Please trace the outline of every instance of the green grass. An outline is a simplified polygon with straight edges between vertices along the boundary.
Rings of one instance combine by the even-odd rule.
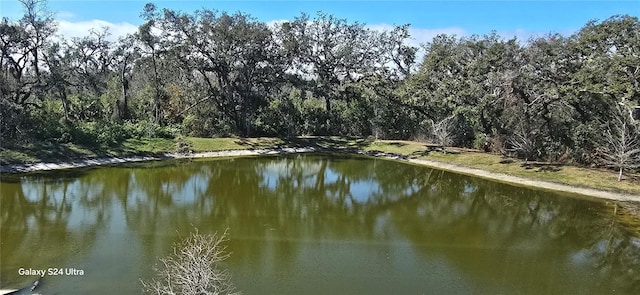
[[[262,137],[263,138],[201,138],[187,137],[185,140],[194,152],[218,151],[223,150],[260,149],[267,149],[293,147],[312,147],[328,149],[341,149],[345,148],[356,149],[362,149],[371,144],[371,140],[359,138],[336,137],[333,136],[329,137],[299,137],[286,139]]]
[[[122,145],[123,150],[125,153],[140,154],[159,154],[173,152],[175,148],[176,144],[175,140],[162,138],[145,138],[141,139],[127,139]]]
[[[90,149],[73,144],[40,143],[16,146],[4,147],[0,148],[0,164],[16,164],[42,162],[50,162],[73,159],[91,157],[95,157],[98,153]]]
[[[202,152],[213,151],[230,150],[261,149],[281,147],[284,143],[283,140],[276,138],[202,138],[188,137],[184,139],[191,147],[194,152]]]
[[[171,139],[153,138],[147,138],[143,139],[129,139],[125,141],[119,146],[112,147],[106,146],[86,146],[69,143],[44,143],[28,144],[16,146],[9,146],[0,148],[0,165],[15,164],[20,164],[42,162],[58,162],[86,158],[104,157],[113,156],[123,156],[157,154],[162,154],[172,152],[175,148],[175,141]]]
[[[462,149],[451,149],[457,153],[444,153],[436,151],[430,151],[432,147],[424,143],[395,140],[378,140],[342,137],[299,137],[287,139],[271,138],[200,138],[188,137],[183,139],[193,152],[251,149],[262,149],[292,147],[313,147],[327,149],[349,149],[369,151],[374,150],[405,155],[413,158],[431,160],[475,168],[487,171],[506,174],[530,179],[548,181],[584,187],[640,194],[640,184],[635,177],[618,182],[615,171],[535,162],[526,164],[516,159],[507,159],[501,156]],[[70,144],[32,144],[20,146],[0,148],[0,165],[40,162],[54,162],[93,157],[139,155],[153,155],[176,152],[177,140],[156,138],[146,138],[144,139],[129,139],[116,147],[89,147]]]
[[[576,186],[631,193],[640,195],[640,183],[632,177],[621,181],[617,181],[617,173],[611,170],[586,168],[573,166],[548,163],[534,162],[525,163],[519,160],[496,155],[461,149],[451,149],[457,153],[446,153],[435,151],[429,151],[428,145],[422,143],[402,141],[375,141],[364,150],[377,150],[405,155],[418,159],[423,159],[459,165],[497,173],[501,173],[525,178],[566,184]]]
[[[367,151],[380,151],[390,153],[394,153],[403,155],[414,156],[418,156],[423,154],[427,147],[426,144],[416,143],[418,142],[398,141],[386,141],[378,140],[372,142],[363,148]]]
[[[463,153],[458,155],[438,155],[434,154],[426,157],[437,161],[450,162],[483,170],[534,179],[567,184],[578,186],[620,191],[636,193],[640,193],[640,184],[636,181],[628,180],[617,182],[617,174],[613,171],[593,169],[564,165],[557,165],[546,163],[525,163],[521,161],[505,161],[505,158],[495,155],[476,153]]]
[[[35,162],[37,159],[17,150],[10,149],[4,148],[0,148],[0,163],[3,164],[27,163]]]

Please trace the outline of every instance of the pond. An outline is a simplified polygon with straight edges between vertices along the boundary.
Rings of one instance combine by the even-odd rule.
[[[135,294],[141,292],[140,280],[149,278],[158,259],[170,253],[172,244],[196,228],[202,233],[229,231],[228,249],[232,255],[225,263],[237,288],[245,294],[640,294],[640,240],[638,233],[619,221],[615,203],[518,187],[390,160],[339,154],[299,154],[293,155],[170,161],[12,176],[4,174],[1,185],[0,288],[13,288],[29,284],[37,276],[20,274],[19,269],[59,269],[70,274],[46,276],[39,290],[44,294]]]

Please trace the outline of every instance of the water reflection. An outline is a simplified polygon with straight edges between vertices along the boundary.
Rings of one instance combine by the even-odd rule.
[[[618,220],[615,204],[560,197],[551,193],[515,187],[397,162],[339,155],[294,155],[290,156],[188,161],[171,161],[87,170],[74,175],[49,174],[23,177],[18,181],[1,183],[1,288],[30,280],[17,274],[18,267],[45,268],[55,266],[84,268],[86,275],[81,278],[51,278],[44,288],[53,292],[136,293],[139,289],[138,278],[147,276],[154,262],[169,251],[171,244],[195,226],[204,232],[231,230],[229,249],[234,253],[228,263],[238,286],[245,294],[286,293],[324,294],[329,293],[504,293],[513,294],[566,293],[595,294],[608,293],[637,294],[640,290],[640,239]]]

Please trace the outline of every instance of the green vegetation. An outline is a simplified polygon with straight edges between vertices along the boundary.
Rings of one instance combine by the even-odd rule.
[[[274,138],[201,138],[189,137],[185,139],[194,152],[200,152],[213,151],[228,150],[257,149],[276,148],[285,144],[284,140]]]
[[[123,144],[123,149],[124,153],[139,154],[161,154],[174,151],[176,145],[175,141],[170,139],[156,138],[144,138],[140,139],[127,139]]]
[[[69,40],[55,38],[56,26],[43,0],[24,0],[25,15],[16,21],[4,18],[0,24],[0,158],[1,164],[118,155],[315,145],[385,150],[522,176],[616,189],[630,190],[629,178],[640,168],[640,144],[636,110],[640,100],[640,42],[640,22],[636,16],[614,16],[599,22],[590,20],[572,36],[550,34],[525,40],[505,39],[495,34],[464,37],[440,35],[422,46],[424,57],[418,61],[419,48],[407,45],[410,25],[399,25],[388,31],[378,31],[321,12],[312,17],[304,14],[274,27],[241,13],[232,14],[205,9],[191,13],[162,9],[149,2],[142,10],[143,23],[137,32],[114,42],[107,40],[108,31],[93,32],[86,37]],[[425,152],[422,147],[401,140],[437,143],[439,150],[449,146],[465,149],[471,148],[524,160],[525,170],[520,163],[500,164],[499,156],[465,153],[456,155]],[[618,184],[598,183],[607,177],[593,177],[588,181],[576,181],[599,171],[570,168],[564,164],[617,170],[620,180],[625,172],[627,180]],[[351,137],[397,140],[393,142],[344,139]],[[571,172],[560,178],[553,169]],[[305,136],[327,136],[321,142]]]
[[[69,143],[44,143],[4,146],[0,148],[0,165],[13,164],[18,164],[42,162],[56,162],[90,158],[116,156],[149,155],[155,155],[175,152],[176,143],[173,139],[155,138],[144,138],[140,139],[132,138],[123,141],[120,145],[116,146],[84,145]]]

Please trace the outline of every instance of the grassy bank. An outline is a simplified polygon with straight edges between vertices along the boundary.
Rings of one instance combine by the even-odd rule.
[[[154,138],[148,138],[146,139],[128,139],[118,146],[113,147],[109,146],[86,146],[70,143],[40,143],[28,144],[17,146],[4,146],[0,148],[0,165],[15,164],[24,164],[42,162],[61,162],[88,158],[141,155],[157,155],[175,151],[176,142],[172,139]]]
[[[400,154],[413,158],[450,163],[480,169],[487,171],[506,174],[530,179],[548,181],[577,186],[636,194],[640,194],[640,182],[634,177],[618,182],[615,172],[602,169],[594,169],[556,164],[531,162],[527,163],[516,159],[508,159],[501,156],[462,149],[452,149],[453,153],[444,153],[437,151],[430,151],[430,146],[417,142],[362,139],[335,137],[301,137],[290,139],[268,138],[188,138],[181,139],[192,152],[250,149],[262,149],[292,147],[314,147],[326,149],[340,149],[347,148],[368,151],[380,151]],[[70,144],[34,144],[22,146],[0,148],[0,163],[4,165],[41,162],[60,162],[75,159],[113,156],[154,155],[177,152],[178,140],[152,138],[154,139],[129,139],[117,147],[89,147]]]
[[[367,150],[378,150],[402,154],[419,159],[450,163],[479,169],[483,170],[531,179],[553,182],[577,186],[613,191],[640,194],[640,183],[635,175],[621,181],[617,181],[617,173],[611,170],[580,167],[551,163],[531,162],[525,163],[519,159],[508,158],[498,155],[460,149],[451,149],[456,153],[429,152],[424,144],[414,142],[384,141],[375,141],[364,149]]]

